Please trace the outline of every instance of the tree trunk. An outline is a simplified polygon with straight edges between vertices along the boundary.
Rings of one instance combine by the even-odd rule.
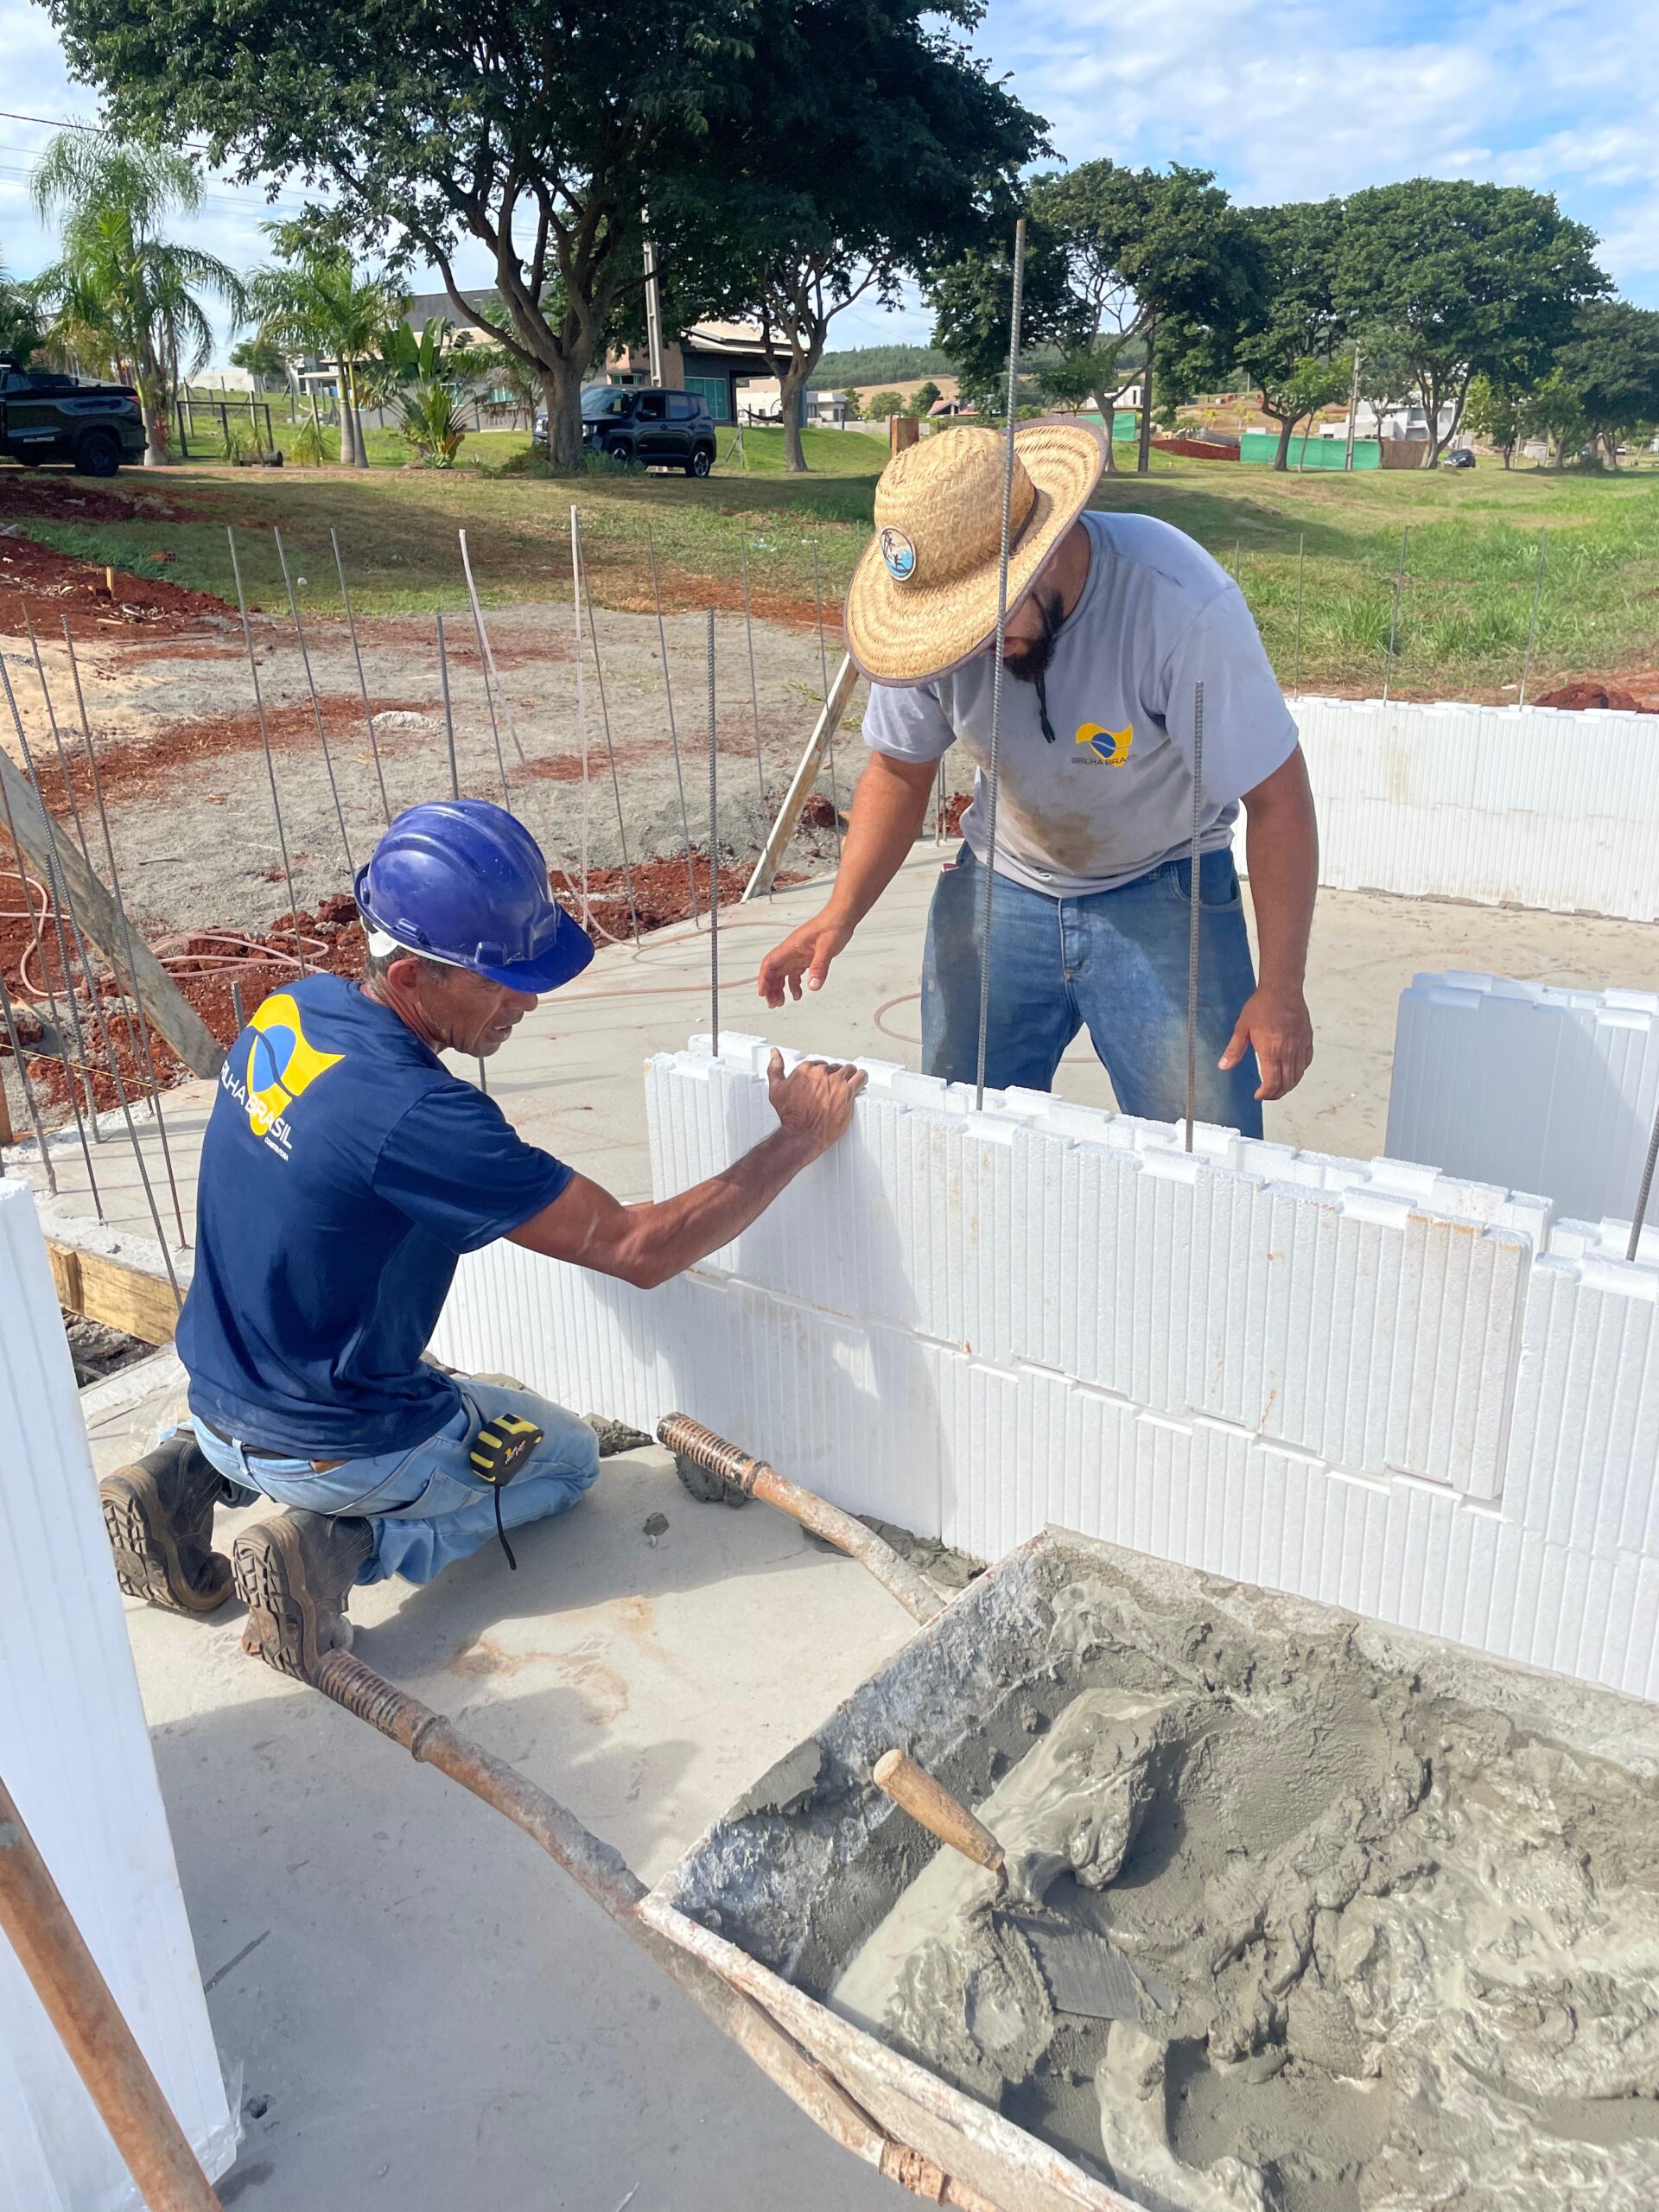
[[[789,364],[779,381],[784,436],[785,467],[787,473],[807,473],[808,466],[804,451],[798,404],[822,352],[822,340],[803,354],[792,346]]]
[[[1154,359],[1155,341],[1155,320],[1148,319],[1145,332],[1146,357],[1142,378],[1142,404],[1136,468],[1136,474],[1149,474],[1154,389]]]
[[[566,360],[542,366],[541,377],[543,403],[548,418],[548,460],[554,472],[563,474],[581,474],[584,466],[581,411],[582,370]]]
[[[369,466],[365,430],[358,404],[353,366],[348,365],[346,374],[347,403],[352,418],[353,445],[353,467],[365,470]]]
[[[1116,391],[1108,391],[1096,385],[1094,394],[1096,404],[1101,413],[1104,432],[1104,471],[1109,474],[1117,474],[1114,447],[1114,437]]]
[[[1273,466],[1275,471],[1284,473],[1288,472],[1288,450],[1294,432],[1294,423],[1288,418],[1280,418],[1279,439]],[[1263,412],[1268,412],[1264,404]]]
[[[355,442],[351,412],[348,403],[345,364],[343,360],[337,363],[337,408],[340,432],[340,462],[344,467],[355,464]]]

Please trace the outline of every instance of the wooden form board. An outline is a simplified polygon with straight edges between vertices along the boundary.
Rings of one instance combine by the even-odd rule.
[[[47,1249],[59,1301],[66,1308],[158,1346],[172,1341],[177,1316],[173,1291],[168,1280],[103,1255],[48,1240]]]

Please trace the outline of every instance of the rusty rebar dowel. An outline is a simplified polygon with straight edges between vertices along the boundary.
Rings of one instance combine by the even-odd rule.
[[[678,1413],[666,1416],[658,1425],[658,1440],[678,1457],[744,1493],[781,1510],[814,1534],[856,1560],[919,1622],[930,1621],[944,1610],[944,1599],[928,1580],[887,1542],[853,1516],[835,1506],[688,1416]]]
[[[914,2152],[894,2141],[836,2083],[760,2005],[726,1983],[711,1967],[654,1931],[638,1915],[646,1889],[614,1848],[593,1834],[569,1809],[524,1775],[460,1732],[453,1723],[345,1652],[334,1651],[320,1662],[313,1681],[320,1692],[502,1814],[549,1855],[818,2126],[855,2155],[925,2198],[957,2204],[964,2212],[991,2212],[991,2207]]]
[[[219,2201],[171,2108],[3,1780],[0,1780],[0,1925],[150,2212],[219,2212]]]
[[[285,883],[289,895],[291,931],[296,960],[304,973],[303,940],[299,925],[299,907],[292,874],[274,766],[274,758],[257,672],[257,660],[232,527],[227,524],[226,536],[255,702]]]
[[[0,967],[0,1015],[3,1019],[9,1046],[16,1065],[26,1107],[33,1128],[49,1195],[57,1196],[57,1180],[43,1122],[29,1072],[26,1057],[17,1029],[10,991],[5,982],[3,969]]]
[[[297,600],[279,528],[273,526],[273,535],[292,616],[321,754],[342,842],[349,876],[355,876],[355,865],[345,821],[344,813],[314,677]]]
[[[66,616],[63,626],[81,733],[86,753],[109,872],[111,893],[122,934],[127,985],[133,1011],[128,1021],[129,1039],[135,1022],[181,1248],[188,1246],[188,1238],[162,1102],[162,1090],[153,1053],[149,1021],[143,1007],[135,962],[133,934],[123,897],[110,823],[72,634]]]
[[[360,650],[351,604],[343,560],[335,530],[331,526],[329,534],[336,567],[365,717],[365,724],[385,822],[389,828],[392,818]]]
[[[647,522],[647,549],[664,679],[665,702],[681,815],[689,888],[692,903],[694,926],[701,925],[701,910],[695,879],[695,870],[683,779],[682,759],[676,722],[669,658],[652,531]]]

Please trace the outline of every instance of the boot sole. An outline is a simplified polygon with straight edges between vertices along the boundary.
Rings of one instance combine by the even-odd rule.
[[[200,1592],[187,1580],[152,1478],[142,1468],[118,1471],[99,1484],[99,1497],[105,1529],[114,1558],[118,1585],[124,1594],[182,1614],[201,1617],[217,1611],[229,1598],[232,1584],[231,1564],[216,1553],[211,1555],[225,1570],[216,1587]]]
[[[258,1523],[237,1537],[231,1559],[236,1591],[248,1610],[241,1645],[245,1652],[293,1679],[310,1683],[326,1648],[319,1649],[319,1612],[305,1588],[305,1573],[298,1531],[284,1518]]]

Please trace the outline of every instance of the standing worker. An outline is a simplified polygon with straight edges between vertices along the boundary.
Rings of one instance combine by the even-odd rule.
[[[393,821],[354,886],[369,951],[363,984],[316,973],[265,999],[226,1056],[200,1162],[196,1267],[175,1339],[189,1382],[190,1423],[100,1488],[123,1589],[180,1611],[209,1613],[236,1587],[249,1608],[244,1649],[301,1679],[338,1643],[350,1588],[396,1573],[421,1584],[504,1530],[563,1512],[598,1474],[598,1438],[584,1421],[532,1394],[448,1373],[422,1357],[461,1255],[499,1238],[650,1288],[738,1234],[849,1126],[862,1074],[824,1063],[769,1070],[778,1129],[725,1172],[664,1203],[626,1205],[516,1134],[494,1101],[443,1066],[440,1052],[488,1058],[538,1001],[587,967],[592,942],[550,898],[546,863],[527,830],[493,804],[464,800],[415,806]],[[229,1562],[211,1548],[214,1506],[260,1494],[286,1509],[238,1535]]]
[[[1262,1103],[1294,1089],[1313,1057],[1303,976],[1318,873],[1316,818],[1297,732],[1238,588],[1191,537],[1151,517],[1084,512],[1102,468],[1099,441],[1083,426],[1039,425],[1016,434],[1002,691],[985,1081],[1047,1090],[1066,1046],[1085,1024],[1123,1112],[1167,1121],[1185,1112],[1195,688],[1203,684],[1198,1115],[1259,1136]],[[955,429],[911,448],[888,463],[875,491],[876,537],[856,571],[845,608],[849,650],[872,684],[862,733],[872,754],[858,785],[830,902],[766,957],[758,982],[769,1007],[817,988],[921,831],[940,758],[960,739],[976,763],[963,850],[942,873],[930,910],[922,981],[923,1070],[955,1082],[976,1077],[994,655],[1006,445],[996,435]],[[1241,802],[1262,972],[1255,977],[1230,842]]]

